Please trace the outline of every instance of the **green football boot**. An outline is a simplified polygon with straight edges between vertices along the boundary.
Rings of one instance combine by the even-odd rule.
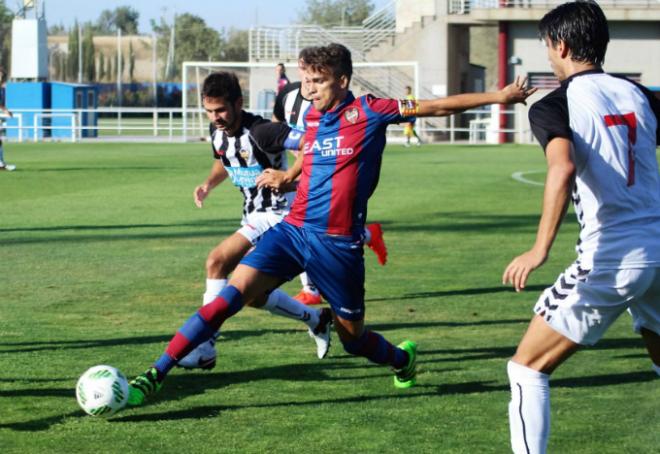
[[[151,367],[141,375],[139,375],[129,382],[129,389],[128,406],[139,406],[143,404],[146,398],[158,392],[162,388],[162,383],[158,378],[158,372],[155,367]]]
[[[398,345],[398,348],[402,349],[408,353],[408,362],[406,366],[401,369],[395,369],[394,385],[396,388],[405,389],[413,387],[416,383],[416,369],[417,343],[407,340]]]

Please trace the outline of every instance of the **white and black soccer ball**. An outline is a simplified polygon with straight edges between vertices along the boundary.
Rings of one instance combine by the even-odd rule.
[[[126,406],[129,391],[127,378],[116,368],[106,365],[98,365],[87,370],[79,379],[76,388],[76,393],[77,401],[81,408],[89,415],[107,417],[112,415]]]

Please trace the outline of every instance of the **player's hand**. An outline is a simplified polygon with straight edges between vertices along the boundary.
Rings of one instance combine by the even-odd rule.
[[[288,183],[286,176],[286,172],[273,169],[265,169],[256,179],[257,186],[260,188],[266,187],[278,192],[283,189],[284,185]]]
[[[527,77],[522,78],[517,75],[515,82],[506,86],[499,91],[503,99],[502,103],[509,104],[521,103],[526,105],[526,99],[538,90],[535,88],[529,88],[527,85]]]
[[[198,208],[202,208],[204,199],[209,195],[210,190],[208,184],[203,184],[196,187],[193,194],[195,204]]]
[[[533,249],[513,259],[504,272],[502,278],[502,283],[505,284],[511,283],[513,286],[516,292],[522,291],[525,287],[528,278],[531,273],[545,262],[547,258],[546,254],[538,252]]]

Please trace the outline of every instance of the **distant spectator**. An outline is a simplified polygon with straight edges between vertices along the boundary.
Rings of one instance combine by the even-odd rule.
[[[0,108],[3,117],[13,117],[12,113],[6,108],[5,103],[5,94],[6,76],[4,70],[0,68]],[[4,122],[4,118],[0,118],[0,171],[14,171],[17,166],[5,163],[4,158],[4,154],[3,143],[2,138],[4,134],[4,130],[1,126]]]
[[[277,93],[279,94],[283,87],[287,85],[289,83],[289,79],[286,75],[286,71],[285,67],[283,63],[279,63],[276,65],[277,83]]]

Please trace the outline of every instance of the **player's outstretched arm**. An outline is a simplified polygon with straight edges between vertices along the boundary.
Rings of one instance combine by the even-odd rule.
[[[208,196],[212,189],[218,185],[227,178],[228,175],[226,170],[220,161],[216,160],[213,165],[210,174],[204,183],[194,188],[193,196],[195,205],[199,208],[203,207],[203,202]]]
[[[504,272],[502,278],[502,284],[511,283],[518,293],[525,288],[527,280],[530,274],[545,262],[565,214],[572,190],[574,180],[575,166],[570,157],[570,140],[563,138],[556,138],[550,141],[546,149],[546,156],[548,168],[544,192],[542,213],[537,232],[536,241],[532,249],[513,259]]]
[[[462,112],[466,110],[491,104],[507,104],[524,103],[529,96],[536,92],[537,88],[528,88],[526,85],[526,78],[517,77],[515,82],[496,92],[475,93],[459,94],[433,100],[420,100],[418,104],[418,112],[414,115],[418,117],[439,116],[446,116]]]

